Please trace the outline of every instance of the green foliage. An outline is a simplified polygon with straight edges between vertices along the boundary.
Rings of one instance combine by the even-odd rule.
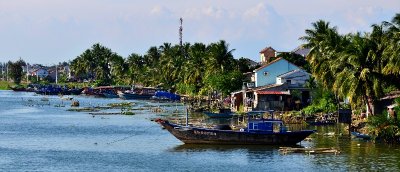
[[[386,110],[383,114],[376,115],[369,118],[368,121],[368,125],[369,133],[373,135],[376,139],[380,139],[386,142],[392,142],[399,141],[400,135],[400,123],[398,119],[388,118]]]
[[[174,91],[178,91],[178,93],[192,95],[207,95],[209,91],[216,90],[226,95],[231,91],[241,88],[243,80],[242,72],[238,70],[249,70],[249,63],[244,63],[245,60],[234,60],[232,53],[235,50],[230,50],[228,44],[222,40],[220,41],[206,45],[202,43],[194,43],[193,45],[186,43],[182,46],[165,43],[158,47],[154,46],[149,48],[146,54],[142,55],[133,53],[124,59],[109,49],[98,44],[93,45],[91,49],[88,49],[71,62],[71,68],[73,72],[78,78],[85,79],[94,79],[96,85],[105,85],[114,84],[129,85],[134,84],[146,86],[152,86]]]
[[[233,91],[240,89],[242,85],[243,77],[242,73],[241,73],[238,71],[232,71],[234,72],[210,75],[207,79],[206,77],[206,83],[205,85],[211,88],[219,91],[226,95]]]
[[[310,73],[311,72],[311,68],[309,63],[306,61],[305,57],[302,56],[298,54],[290,52],[284,52],[279,54],[279,57],[282,57],[292,63],[304,69],[305,70]]]
[[[399,44],[400,38],[398,33],[400,26],[398,21],[392,23],[388,22],[384,22],[380,25],[372,25],[372,33],[360,33],[343,35],[339,34],[336,27],[331,27],[329,23],[321,20],[311,24],[314,28],[305,30],[306,36],[300,38],[308,42],[304,45],[311,49],[306,59],[310,63],[313,76],[327,89],[331,90],[342,97],[348,97],[354,107],[364,101],[371,100],[368,104],[371,109],[384,94],[384,88],[393,86],[400,90],[400,65],[392,65],[395,64],[400,64],[400,60],[399,56],[400,48]],[[394,21],[399,18],[394,17]],[[400,17],[400,14],[395,15]]]
[[[322,88],[317,88],[316,91],[317,93],[312,94],[315,96],[312,104],[301,110],[305,113],[305,114],[310,115],[321,112],[324,113],[329,113],[336,112],[337,110],[337,104],[335,98],[335,96],[331,92],[327,90],[323,90]]]
[[[21,58],[19,61],[13,62],[9,61],[8,63],[9,69],[9,75],[16,85],[19,85],[21,82],[23,74],[23,70],[22,66],[26,64],[25,63]]]

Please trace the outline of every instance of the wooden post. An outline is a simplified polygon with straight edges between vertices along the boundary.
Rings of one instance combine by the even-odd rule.
[[[188,127],[188,116],[189,110],[190,109],[186,108],[186,127]]]

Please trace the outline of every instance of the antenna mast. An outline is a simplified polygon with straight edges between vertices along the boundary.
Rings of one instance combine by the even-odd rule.
[[[180,45],[181,49],[183,46],[182,42],[182,38],[183,26],[182,27],[183,23],[183,20],[181,16],[180,20],[179,35]]]

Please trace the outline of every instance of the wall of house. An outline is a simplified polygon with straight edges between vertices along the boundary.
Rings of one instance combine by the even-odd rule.
[[[290,71],[297,69],[299,69],[298,67],[290,63],[287,60],[283,59],[282,59],[274,63],[255,72],[256,83],[256,87],[268,85],[277,83],[276,82],[276,78],[277,76]],[[263,74],[267,71],[267,75]]]
[[[297,72],[285,77],[277,77],[276,79],[276,83],[278,84],[282,84],[287,82],[287,80],[291,80],[290,85],[295,85],[300,87],[304,85],[307,80],[308,80],[310,76],[311,75],[305,72]],[[286,79],[289,78],[291,79]]]

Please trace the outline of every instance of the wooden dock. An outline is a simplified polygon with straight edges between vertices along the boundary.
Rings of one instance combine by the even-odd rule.
[[[314,154],[332,154],[336,155],[341,153],[340,152],[338,149],[334,148],[302,148],[284,147],[280,147],[279,152],[280,152],[284,155],[288,154],[289,153],[304,153],[309,155]]]

